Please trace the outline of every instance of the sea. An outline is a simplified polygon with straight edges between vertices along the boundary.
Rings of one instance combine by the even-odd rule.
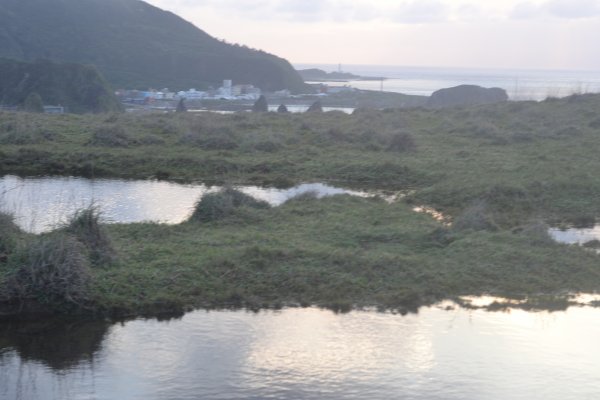
[[[384,77],[386,80],[357,80],[345,82],[330,82],[329,85],[348,85],[357,89],[395,92],[414,95],[431,95],[434,91],[463,84],[478,85],[484,87],[498,87],[506,90],[511,100],[543,100],[549,97],[565,97],[575,94],[600,93],[600,71],[582,70],[544,70],[522,69],[487,69],[424,67],[356,65],[312,64],[294,64],[295,69],[317,68],[330,72],[340,70],[361,76],[372,77]]]

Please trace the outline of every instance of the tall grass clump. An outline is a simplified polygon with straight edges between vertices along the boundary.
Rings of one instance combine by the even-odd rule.
[[[6,213],[0,212],[0,262],[5,261],[9,253],[13,251],[16,245],[17,241],[17,236],[20,230],[15,223],[12,215]]]
[[[33,301],[57,310],[75,306],[80,306],[87,300],[89,285],[91,279],[89,262],[84,245],[71,236],[63,234],[57,234],[40,237],[36,237],[19,250],[19,254],[11,260],[13,268],[6,278],[5,283],[0,290],[0,298],[5,301],[22,303]]]
[[[138,143],[137,141],[131,137],[123,127],[118,125],[104,125],[99,127],[93,132],[92,137],[88,144],[92,146],[118,148],[125,148]]]
[[[392,135],[387,150],[393,152],[412,152],[416,150],[416,144],[412,135],[408,133],[403,132],[399,132]]]
[[[97,206],[92,205],[84,209],[77,211],[67,222],[64,227],[65,232],[71,235],[84,245],[88,252],[92,263],[95,266],[111,263],[116,260],[116,254],[109,236],[101,222],[101,212]]]
[[[206,194],[198,201],[189,221],[209,222],[218,221],[235,214],[237,209],[242,208],[266,209],[271,206],[265,201],[258,200],[238,190],[231,188],[225,188],[217,192]]]
[[[455,220],[453,224],[453,230],[461,232],[466,231],[495,231],[499,229],[495,222],[486,202],[482,200],[478,200],[462,212]]]

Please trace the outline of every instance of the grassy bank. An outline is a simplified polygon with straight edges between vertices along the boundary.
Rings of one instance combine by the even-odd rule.
[[[0,112],[0,173],[72,175],[91,177],[154,178],[182,181],[228,182],[285,186],[308,181],[321,181],[357,187],[396,190],[415,190],[405,201],[432,206],[454,217],[475,203],[483,202],[502,227],[514,226],[524,219],[536,217],[549,221],[591,222],[600,212],[600,181],[594,173],[600,168],[597,152],[600,147],[600,96],[586,95],[539,103],[523,102],[471,108],[432,111],[420,110],[359,111],[351,116],[340,113],[290,115],[241,113],[233,115],[199,114],[173,114],[81,116],[37,116]]]
[[[271,209],[260,203],[233,200],[213,199],[199,206],[193,219],[180,225],[140,224],[110,225],[102,228],[112,244],[109,258],[94,263],[93,253],[86,249],[86,236],[78,231],[59,231],[28,239],[37,242],[62,243],[66,233],[70,232],[74,241],[70,248],[87,258],[81,265],[86,282],[75,281],[82,290],[74,300],[65,297],[64,292],[46,302],[45,306],[56,311],[127,315],[183,310],[195,307],[279,307],[289,305],[316,305],[341,310],[353,307],[371,306],[401,310],[415,310],[418,306],[462,295],[492,294],[516,298],[546,294],[554,295],[580,291],[589,292],[600,290],[600,265],[598,255],[580,248],[557,244],[550,240],[543,226],[533,223],[518,231],[481,230],[481,225],[465,222],[454,228],[444,227],[426,215],[415,213],[403,203],[389,204],[382,200],[337,196],[320,200],[305,196]],[[10,281],[24,259],[18,254],[0,265],[6,283]],[[45,300],[35,287],[18,299]]]
[[[66,228],[39,236],[24,234],[5,216],[0,231],[0,302],[18,310],[48,309],[61,312],[128,314],[180,310],[191,307],[318,305],[341,309],[353,306],[373,306],[406,309],[461,295],[493,294],[514,297],[600,290],[600,269],[596,252],[553,243],[547,236],[547,224],[567,222],[583,226],[593,224],[600,213],[600,181],[594,173],[600,169],[600,96],[588,95],[564,99],[434,111],[420,110],[357,111],[353,116],[337,113],[293,115],[265,114],[172,114],[81,116],[53,116],[0,113],[0,173],[77,175],[91,177],[149,178],[194,181],[263,184],[285,186],[308,181],[320,181],[356,187],[408,192],[407,196],[391,205],[382,200],[340,197],[318,200],[306,196],[274,209],[233,194],[200,203],[192,221],[179,225],[140,224],[100,226],[94,213],[80,214]],[[448,215],[454,223],[450,228],[411,210],[418,205],[428,205]]]

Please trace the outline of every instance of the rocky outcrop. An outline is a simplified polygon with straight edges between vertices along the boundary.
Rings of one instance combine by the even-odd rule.
[[[455,87],[439,90],[433,93],[427,102],[426,106],[430,108],[439,108],[454,107],[469,106],[489,104],[504,102],[508,101],[508,96],[505,90],[500,88],[485,88],[474,85],[461,85]]]

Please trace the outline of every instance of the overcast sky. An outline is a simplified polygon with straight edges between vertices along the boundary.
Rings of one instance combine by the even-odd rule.
[[[249,0],[147,0],[151,4],[174,12],[215,37],[261,49],[286,58],[293,63],[370,64],[414,66],[567,69],[585,69],[600,70],[600,0]]]

